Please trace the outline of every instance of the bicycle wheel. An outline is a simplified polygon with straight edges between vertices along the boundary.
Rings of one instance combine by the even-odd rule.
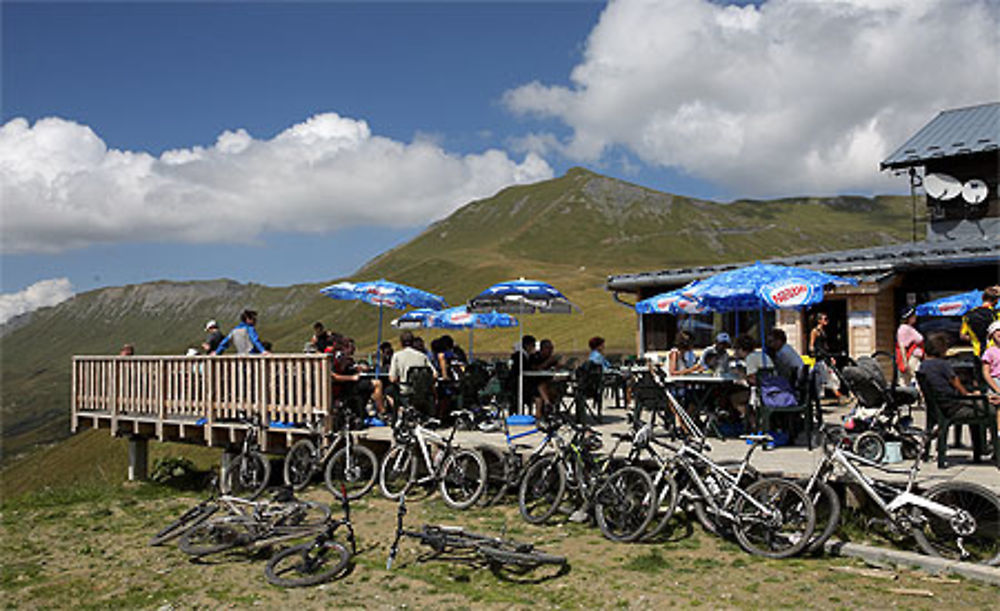
[[[294,500],[292,510],[287,512],[286,516],[276,523],[277,526],[310,527],[319,527],[325,525],[329,520],[332,514],[331,508],[328,504],[316,501],[306,501]]]
[[[328,540],[321,543],[309,542],[281,550],[269,559],[264,570],[267,581],[274,585],[282,587],[301,587],[319,584],[334,578],[345,570],[352,556],[345,546],[335,541]]]
[[[951,520],[941,517],[926,509],[917,507],[913,509],[915,525],[911,533],[924,554],[994,566],[1000,565],[1000,498],[984,486],[963,482],[944,482],[931,488],[923,496],[929,500],[959,510],[959,515]]]
[[[521,515],[527,522],[536,524],[545,522],[558,510],[566,492],[566,470],[559,456],[552,456],[535,461],[524,474],[519,489],[519,507]]]
[[[325,482],[327,487],[337,500],[343,500],[342,489],[346,490],[348,499],[357,500],[369,492],[373,486],[379,474],[377,457],[369,448],[356,443],[352,443],[349,454],[346,447],[340,449],[332,456],[325,469]]]
[[[642,535],[641,540],[648,541],[660,536],[666,529],[669,522],[676,512],[679,496],[677,483],[672,474],[665,472],[658,486],[657,495],[658,503],[648,530]]]
[[[839,498],[831,486],[825,482],[819,481],[814,482],[811,488],[807,489],[809,479],[802,479],[795,482],[806,492],[813,503],[815,514],[815,522],[814,531],[806,550],[811,553],[822,551],[825,543],[837,530],[839,526],[841,507]]]
[[[186,531],[179,541],[179,548],[184,552],[193,556],[199,557],[228,550],[248,543],[250,538],[245,526],[236,523],[225,521],[208,521]]]
[[[439,486],[442,497],[447,505],[455,509],[466,509],[478,501],[486,486],[486,464],[480,452],[468,449],[460,449],[448,456],[443,464]]]
[[[477,549],[487,560],[495,564],[525,567],[535,567],[543,565],[565,565],[567,561],[565,557],[541,552],[530,549],[530,546],[521,546],[529,549],[524,550],[508,549],[486,545],[482,545]]]
[[[379,483],[383,495],[390,500],[398,500],[400,496],[406,493],[416,478],[417,466],[417,456],[409,445],[395,446],[383,457],[379,473]]]
[[[859,436],[853,443],[854,453],[862,457],[877,463],[882,461],[885,454],[885,442],[879,434],[873,431],[867,431]]]
[[[634,541],[644,533],[652,520],[657,507],[657,498],[656,491],[648,474],[638,467],[628,466],[615,471],[598,490],[595,496],[594,510],[597,524],[604,536],[612,541],[625,542]]]
[[[222,489],[224,493],[251,499],[256,498],[266,487],[270,478],[270,463],[260,452],[250,452],[236,456],[230,464],[226,476],[223,480],[224,485]]]
[[[492,446],[482,445],[476,447],[482,454],[486,464],[486,486],[479,503],[484,506],[489,506],[499,503],[505,496],[509,487],[509,482],[513,475],[513,464],[509,455]]]
[[[292,487],[296,491],[302,490],[309,484],[316,469],[318,457],[317,450],[311,440],[303,439],[296,442],[285,456],[283,472],[285,484]]]
[[[161,545],[180,536],[189,529],[205,521],[218,511],[219,506],[215,504],[200,503],[200,504],[190,508],[177,519],[154,535],[149,542],[149,546],[156,546]]]
[[[809,544],[815,525],[815,510],[809,496],[798,486],[791,482],[775,478],[764,478],[749,486],[745,491],[749,497],[761,505],[762,509],[741,494],[737,499],[733,509],[736,519],[733,531],[737,540],[746,551],[756,555],[772,558],[787,558],[800,552]]]

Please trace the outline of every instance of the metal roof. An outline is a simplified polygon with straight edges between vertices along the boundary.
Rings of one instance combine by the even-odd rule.
[[[943,111],[880,164],[881,170],[894,169],[923,165],[928,160],[996,150],[1000,144],[1000,101],[971,107]]]
[[[762,262],[803,267],[819,271],[853,276],[866,281],[883,278],[895,271],[923,267],[964,265],[994,262],[1000,266],[1000,242],[990,239],[973,239],[941,242],[921,242],[767,259]],[[666,288],[683,285],[721,272],[749,265],[751,262],[682,268],[608,276],[606,290],[615,291],[636,292],[641,288],[658,286]]]

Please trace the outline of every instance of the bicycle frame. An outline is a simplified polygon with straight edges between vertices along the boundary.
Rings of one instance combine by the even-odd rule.
[[[922,447],[912,466],[906,471],[888,468],[836,446],[831,452],[825,455],[824,462],[829,465],[839,465],[853,479],[890,519],[894,519],[900,509],[910,506],[920,507],[942,518],[950,521],[959,516],[959,511],[928,499],[912,492],[922,455]],[[855,463],[874,468],[885,473],[897,474],[908,473],[906,488],[902,490],[888,484],[880,484],[884,488],[894,491],[894,496],[888,503],[876,489],[879,484],[860,470]],[[822,462],[810,479],[809,490],[825,467]]]
[[[738,473],[734,476],[697,450],[693,449],[686,443],[682,443],[679,447],[674,448],[667,444],[661,444],[675,451],[675,461],[683,468],[697,488],[700,495],[716,514],[734,523],[738,518],[726,509],[732,505],[738,495],[750,503],[756,508],[768,516],[773,515],[771,510],[740,488],[739,483],[745,474],[753,453],[760,444],[755,442],[747,452],[741,463]],[[695,467],[694,462],[709,468],[710,473],[720,479],[726,494],[721,506]]]

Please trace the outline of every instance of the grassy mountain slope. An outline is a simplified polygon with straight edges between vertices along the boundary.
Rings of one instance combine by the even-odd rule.
[[[607,274],[733,261],[891,243],[905,239],[911,226],[907,199],[899,197],[804,198],[762,202],[748,201],[718,204],[658,192],[576,168],[557,179],[505,189],[493,197],[468,204],[406,244],[376,257],[353,276],[357,279],[389,278],[441,294],[452,304],[460,304],[495,282],[521,276],[550,281],[582,308],[582,316],[528,316],[525,331],[554,339],[559,351],[584,351],[587,339],[597,333],[607,338],[611,352],[628,350],[634,345],[635,317],[603,290]],[[377,310],[369,305],[333,301],[317,293],[332,278],[320,282],[279,288],[221,280],[202,282],[158,282],[88,291],[54,307],[38,310],[4,327],[0,336],[0,420],[4,456],[34,443],[64,437],[68,431],[68,385],[71,354],[114,354],[122,343],[133,342],[140,354],[180,354],[201,341],[204,321],[214,317],[227,329],[245,306],[261,312],[260,333],[278,352],[299,352],[315,319],[358,339],[362,348],[374,345]],[[508,351],[517,334],[516,329],[477,332],[476,351]],[[386,311],[386,329],[397,311]]]

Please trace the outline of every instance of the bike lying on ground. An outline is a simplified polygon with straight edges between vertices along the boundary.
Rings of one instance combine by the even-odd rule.
[[[395,500],[406,494],[414,484],[438,484],[443,499],[448,506],[457,509],[465,509],[476,503],[486,488],[487,470],[485,461],[478,451],[457,447],[453,442],[457,428],[453,426],[447,439],[426,428],[419,421],[419,412],[412,408],[407,408],[393,427],[394,445],[383,458],[379,473],[379,482],[383,495],[391,500]],[[439,421],[430,418],[426,424],[431,427]],[[457,422],[462,411],[451,413]],[[424,475],[418,475],[419,467]]]
[[[318,422],[313,428],[313,438],[298,440],[290,449],[285,458],[284,467],[284,481],[296,491],[304,489],[316,473],[322,470],[327,488],[337,499],[345,490],[352,501],[361,498],[372,488],[378,475],[378,460],[371,450],[358,442],[352,428],[352,417],[345,414],[342,418],[342,429],[338,432],[320,433]]]
[[[282,587],[300,587],[320,584],[342,574],[347,569],[352,557],[357,553],[355,536],[350,517],[349,493],[343,488],[340,495],[344,517],[340,519],[329,519],[313,540],[281,550],[271,557],[265,566],[265,576],[269,583]],[[341,527],[346,528],[349,548],[334,539],[336,531]]]
[[[181,536],[188,530],[207,520],[217,512],[220,508],[218,485],[218,477],[213,477],[209,486],[211,492],[209,497],[184,512],[175,520],[154,535],[149,542],[149,546],[158,546]]]
[[[835,468],[841,469],[851,481],[857,484],[885,515],[885,519],[873,519],[870,525],[884,525],[893,535],[912,536],[921,550],[928,555],[995,566],[1000,565],[1000,498],[987,488],[968,482],[950,481],[936,484],[921,495],[913,492],[927,440],[924,434],[919,435],[919,446],[913,463],[908,470],[892,469],[841,448],[844,430],[837,425],[828,425],[821,430],[824,457],[803,486],[817,504],[817,511],[827,517],[825,527],[810,543],[810,549],[819,549],[839,526],[840,504],[836,493],[819,492],[831,477]],[[859,466],[871,467],[887,474],[908,475],[905,488],[877,481],[860,471]]]
[[[408,531],[403,529],[403,519],[407,512],[405,504],[405,495],[401,495],[397,515],[397,524],[395,536],[387,561],[386,568],[390,571],[398,553],[400,540],[404,536],[417,539],[421,544],[431,548],[437,555],[465,551],[493,566],[515,566],[525,568],[532,568],[544,565],[564,565],[568,562],[565,557],[549,554],[535,550],[533,544],[519,542],[503,538],[469,532],[458,526],[433,525],[425,524],[419,531]]]
[[[249,547],[258,548],[277,543],[315,535],[327,522],[331,514],[329,506],[324,503],[296,500],[289,489],[278,489],[270,500],[261,501],[225,495],[219,497],[218,503],[225,511],[189,529],[181,536],[179,545],[181,550],[190,555],[199,557],[228,550],[237,547]]]

